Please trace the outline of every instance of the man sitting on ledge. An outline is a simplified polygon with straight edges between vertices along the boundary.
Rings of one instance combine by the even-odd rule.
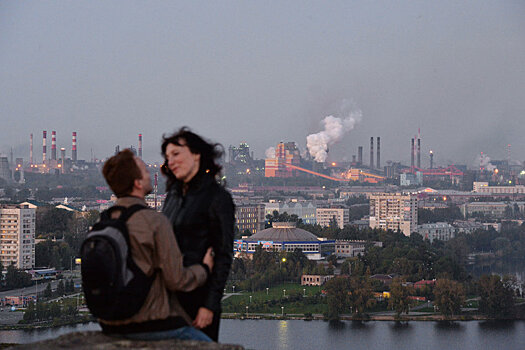
[[[155,340],[175,338],[212,341],[207,335],[191,326],[192,321],[181,306],[173,292],[178,291],[190,291],[204,284],[213,266],[212,250],[209,249],[201,264],[183,267],[183,258],[168,220],[164,215],[153,210],[145,209],[132,214],[127,223],[131,256],[138,267],[148,276],[156,275],[145,301],[138,313],[127,319],[121,320],[98,320],[105,334],[122,336],[129,339],[146,340]],[[138,204],[147,206],[144,197],[152,191],[151,178],[144,162],[133,154],[128,148],[107,160],[103,168],[103,174],[109,186],[118,198],[115,205],[126,207]],[[118,211],[114,217],[118,217]]]

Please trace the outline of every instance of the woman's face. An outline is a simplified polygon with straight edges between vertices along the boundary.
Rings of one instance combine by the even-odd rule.
[[[181,139],[179,141],[181,146],[170,143],[167,146],[165,155],[168,167],[177,179],[185,183],[189,182],[197,173],[199,170],[200,158],[200,154],[193,154],[185,144],[185,140]]]

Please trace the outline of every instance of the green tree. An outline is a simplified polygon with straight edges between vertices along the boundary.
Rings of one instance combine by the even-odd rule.
[[[352,276],[350,279],[350,290],[349,301],[351,309],[353,314],[364,314],[365,309],[369,308],[375,305],[376,301],[373,294],[372,284],[368,272],[363,276]]]
[[[28,323],[35,320],[36,316],[36,312],[35,308],[34,303],[31,302],[26,309],[23,316],[23,320]]]
[[[345,277],[336,277],[326,282],[324,287],[326,291],[327,295],[327,311],[325,317],[331,320],[339,320],[341,314],[349,311],[350,301],[349,297],[350,285],[350,280]]]
[[[13,289],[26,287],[32,285],[31,275],[18,269],[14,265],[10,265],[7,269],[7,272],[5,278],[5,285],[7,289]]]
[[[465,294],[463,286],[458,282],[452,280],[446,279],[438,279],[434,288],[434,304],[438,307],[440,312],[446,317],[448,317],[462,313],[461,312],[461,307],[465,301]]]
[[[51,283],[47,283],[46,289],[44,291],[44,297],[49,298],[53,295],[52,294]]]
[[[413,287],[403,286],[403,280],[397,278],[393,280],[393,281],[390,287],[390,297],[388,303],[388,307],[396,311],[396,318],[399,318],[402,313],[408,314],[412,303],[410,296],[414,294],[414,290]]]
[[[56,291],[58,296],[61,296],[65,294],[65,288],[63,280],[60,280],[57,286],[57,287]]]
[[[502,281],[501,277],[497,275],[483,275],[479,281],[479,292],[480,296],[479,307],[480,312],[490,317],[498,319],[511,318],[514,313],[514,291],[512,287],[511,279],[507,277]]]

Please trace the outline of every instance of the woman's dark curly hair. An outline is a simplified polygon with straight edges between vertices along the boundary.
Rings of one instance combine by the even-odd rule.
[[[162,154],[165,160],[161,168],[161,172],[167,177],[167,190],[170,190],[173,185],[178,181],[169,168],[165,154],[166,154],[167,145],[172,144],[179,146],[187,146],[192,154],[200,154],[199,173],[208,173],[214,177],[219,174],[222,168],[218,161],[222,156],[224,152],[222,144],[216,143],[212,143],[208,142],[198,135],[194,133],[187,127],[182,127],[172,135],[163,135],[163,141],[161,146]],[[180,140],[184,142],[181,144]]]

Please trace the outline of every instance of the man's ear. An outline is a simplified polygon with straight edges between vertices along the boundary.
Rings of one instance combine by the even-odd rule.
[[[140,188],[141,190],[143,186],[141,180],[141,179],[135,179],[134,182],[134,187],[140,190]]]

